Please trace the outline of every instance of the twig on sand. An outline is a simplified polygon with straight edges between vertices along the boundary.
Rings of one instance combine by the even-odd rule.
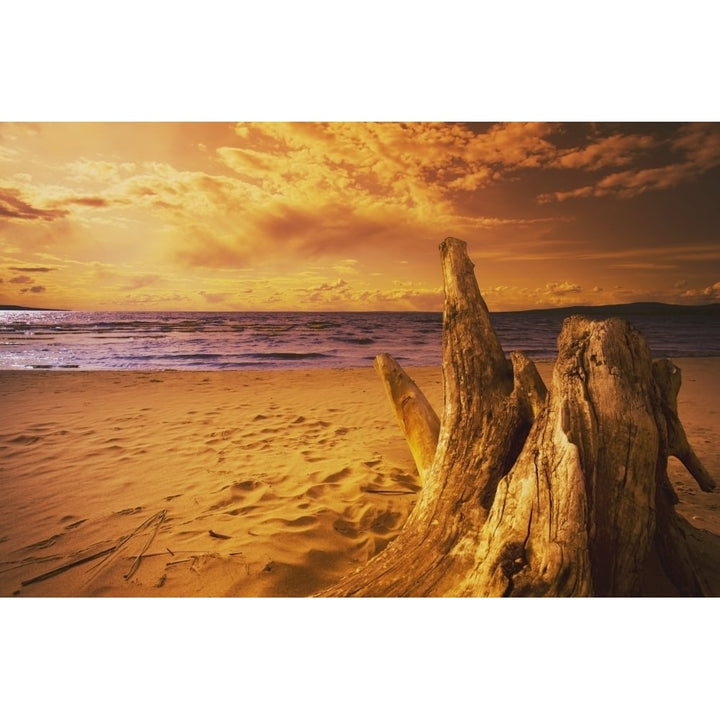
[[[112,555],[116,555],[123,546],[132,538],[154,522],[156,523],[154,532],[136,558],[129,572],[125,575],[125,579],[129,579],[137,569],[143,556],[155,537],[160,525],[166,517],[166,510],[164,509],[142,523],[130,534],[120,539],[118,543],[108,548],[70,562],[37,576],[20,582],[22,587],[49,579],[76,567],[100,558],[104,558],[95,568],[99,568]]]
[[[216,532],[211,529],[209,531],[209,535],[214,538],[219,539],[231,539],[231,536],[226,535],[219,533]]]
[[[111,554],[95,566],[93,575],[90,579],[96,576],[100,569],[108,560],[117,555],[121,548],[134,537],[156,521],[159,525],[165,517],[166,513],[165,508],[144,521],[130,534],[122,538],[113,549]],[[154,539],[158,527],[150,540]],[[140,554],[141,555],[148,546],[148,543]],[[139,563],[136,557],[136,563]]]
[[[37,576],[21,582],[21,586],[25,586],[46,580],[82,564],[86,563],[109,554],[113,552],[118,546],[114,546],[98,552],[91,555],[74,561]]]
[[[166,563],[166,568],[172,566],[186,563],[191,562],[195,559],[195,555],[191,557],[177,560],[169,562]]]
[[[157,519],[154,530],[152,534],[147,541],[145,545],[136,558],[127,574],[123,577],[127,580],[135,573],[139,566],[144,553],[152,543],[157,534],[159,528],[166,516],[166,510],[164,509],[155,516]]]

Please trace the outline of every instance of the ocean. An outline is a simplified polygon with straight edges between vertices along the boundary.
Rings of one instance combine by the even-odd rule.
[[[389,353],[407,367],[436,365],[441,362],[442,320],[441,313],[395,312],[145,312],[141,313],[9,310],[0,311],[0,369],[165,370],[218,370],[370,367],[376,354]],[[564,318],[575,313],[594,318],[623,317],[645,334],[654,357],[685,357],[720,356],[720,305],[675,306],[651,303],[627,305],[491,313],[493,325],[506,352],[520,350],[536,361],[556,358],[556,343]]]

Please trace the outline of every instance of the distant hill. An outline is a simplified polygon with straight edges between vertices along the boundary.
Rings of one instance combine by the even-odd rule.
[[[690,314],[694,315],[707,313],[712,314],[720,312],[720,303],[715,303],[700,305],[683,305],[654,302],[638,302],[634,303],[597,306],[579,306],[557,307],[490,313],[496,315],[519,313],[526,315],[536,313],[561,315],[565,317],[576,314],[594,317],[608,317],[614,314],[624,315],[637,315]]]

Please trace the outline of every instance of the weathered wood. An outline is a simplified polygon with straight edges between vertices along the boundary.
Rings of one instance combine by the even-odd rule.
[[[329,595],[439,595],[452,592],[459,578],[464,578],[473,564],[478,530],[484,523],[499,480],[512,465],[533,422],[535,409],[546,390],[534,367],[521,353],[514,353],[508,361],[493,328],[463,241],[449,238],[440,245],[445,288],[443,351],[444,404],[437,449],[432,467],[426,477],[422,493],[398,538],[357,573],[346,578],[325,593]]]
[[[653,362],[645,340],[635,328],[618,319],[595,322],[577,316],[567,319],[558,340],[558,357],[549,394],[531,361],[515,352],[507,360],[492,326],[463,242],[449,237],[440,246],[445,288],[443,347],[444,407],[436,451],[420,497],[400,535],[365,566],[322,594],[327,595],[584,596],[621,596],[641,594],[649,563],[661,567],[678,594],[702,595],[706,588],[693,566],[682,527],[674,508],[675,496],[667,475],[668,454],[677,454],[705,491],[715,485],[690,447],[676,411],[680,374],[670,362]],[[396,411],[403,393],[390,395]]]
[[[374,366],[382,380],[390,403],[411,451],[421,479],[425,479],[432,465],[436,451],[440,426],[440,421],[435,411],[423,393],[392,356],[380,353],[375,359]]]
[[[462,587],[462,594],[499,595],[637,595],[642,571],[654,537],[655,466],[658,459],[659,442],[652,403],[652,368],[649,350],[639,333],[617,319],[596,323],[576,317],[566,320],[559,341],[559,353],[547,406],[535,425],[515,466],[501,481],[490,518],[480,534],[475,572]]]

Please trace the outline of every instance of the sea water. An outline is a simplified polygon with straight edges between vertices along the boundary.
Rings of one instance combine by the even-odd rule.
[[[154,312],[0,311],[0,369],[42,368],[100,370],[213,370],[334,368],[370,367],[377,353],[390,353],[405,367],[437,365],[441,362],[442,317],[440,313],[399,312]],[[688,307],[649,304],[540,310],[491,314],[492,323],[506,352],[518,350],[535,360],[552,360],[557,356],[557,338],[564,319],[571,314],[581,314],[597,319],[614,316],[626,319],[644,333],[654,357],[720,356],[720,305]]]

